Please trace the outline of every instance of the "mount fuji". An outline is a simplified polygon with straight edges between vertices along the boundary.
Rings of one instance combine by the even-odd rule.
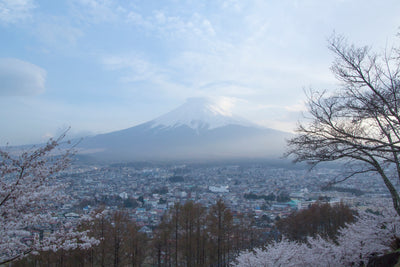
[[[210,100],[202,98],[192,98],[179,107],[153,120],[127,129],[85,138],[79,146],[79,153],[102,160],[120,161],[171,160],[205,160],[255,158],[277,158],[283,154],[286,139],[291,134],[259,126],[242,118],[233,115]]]

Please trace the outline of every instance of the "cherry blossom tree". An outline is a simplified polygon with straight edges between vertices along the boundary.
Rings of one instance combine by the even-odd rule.
[[[394,212],[396,211],[390,209],[384,211],[383,215],[376,215],[369,213],[361,213],[356,223],[347,225],[347,226],[339,231],[338,241],[339,245],[335,247],[335,254],[340,258],[340,262],[344,265],[349,265],[353,263],[362,264],[367,264],[369,257],[373,254],[380,255],[390,250],[390,245],[394,238],[400,236],[400,217]]]
[[[95,239],[87,237],[86,232],[79,232],[75,230],[76,222],[71,222],[64,218],[57,217],[57,209],[68,197],[63,191],[63,186],[56,182],[57,175],[67,167],[70,162],[74,146],[70,145],[68,149],[61,149],[61,142],[65,136],[65,133],[57,139],[51,139],[44,145],[32,148],[22,152],[10,148],[0,149],[0,265],[12,261],[29,254],[45,250],[50,250],[82,248],[87,248],[96,243]]]
[[[274,242],[263,248],[259,248],[252,251],[245,251],[240,254],[232,265],[244,267],[269,266],[361,266],[367,263],[371,255],[381,255],[391,250],[390,245],[393,240],[400,235],[400,217],[396,214],[394,210],[387,210],[382,215],[378,215],[367,213],[360,213],[356,222],[345,226],[340,231],[336,242],[319,237],[309,238],[307,243],[302,243],[288,240],[284,238],[280,241]]]

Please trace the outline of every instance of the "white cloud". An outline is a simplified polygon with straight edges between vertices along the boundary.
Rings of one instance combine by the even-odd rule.
[[[46,72],[45,70],[35,65],[28,62],[13,58],[0,58],[0,95],[5,96],[17,96],[34,95],[42,93],[45,90]]]
[[[308,110],[307,106],[305,102],[300,103],[289,106],[284,106],[285,110],[292,112],[303,112]]]
[[[132,10],[127,13],[125,20],[128,23],[132,23],[145,29],[150,29],[154,26],[152,26],[152,22],[147,20],[140,14]]]
[[[288,132],[293,132],[296,127],[297,123],[302,117],[305,107],[300,104],[296,104],[292,106],[287,106],[283,107],[280,105],[253,105],[255,104],[246,106],[245,114],[246,112],[250,118],[251,117],[254,122],[265,127],[276,129]]]
[[[127,12],[125,9],[118,5],[117,5],[115,1],[107,0],[76,0],[72,2],[76,5],[75,6],[74,14],[79,17],[83,21],[91,23],[96,23],[109,22],[118,20],[120,16]]]
[[[103,57],[102,62],[106,68],[115,71],[121,71],[120,81],[127,83],[141,81],[150,81],[154,80],[161,75],[161,69],[148,61],[136,55],[127,55],[123,56],[115,55],[111,55]]]
[[[208,40],[208,38],[216,35],[215,30],[210,20],[208,20],[206,16],[195,12],[189,16],[173,15],[164,10],[155,10],[149,15],[145,16],[131,9],[125,16],[125,21],[142,28],[146,31],[156,35],[164,40],[173,41],[178,41],[187,44],[193,45],[197,42],[203,42]]]
[[[31,17],[31,12],[35,7],[32,0],[0,0],[0,23],[6,24],[15,23],[25,20],[30,17]]]
[[[34,30],[39,40],[44,43],[54,48],[62,48],[76,45],[77,42],[80,37],[83,36],[83,31],[76,27],[71,26],[69,22],[61,18],[53,17],[48,17],[37,24]]]
[[[222,2],[222,8],[225,9],[232,9],[237,12],[240,12],[242,9],[242,5],[241,7],[242,2],[238,0],[226,0]]]
[[[120,82],[125,89],[121,89],[118,94],[121,93],[126,97],[137,98],[137,92],[140,91],[153,97],[164,97],[174,99],[174,100],[181,99],[182,101],[188,97],[196,95],[194,91],[178,81],[174,80],[173,77],[172,70],[162,65],[158,65],[141,56],[131,53],[125,54],[100,56],[100,60],[106,70],[115,72]]]
[[[160,12],[156,12],[154,16],[155,20],[158,22],[157,27],[158,33],[163,36],[171,38],[185,39],[194,38],[207,38],[215,35],[215,31],[210,21],[202,15],[195,13],[191,16],[189,18],[185,18],[177,16],[169,16],[164,14]]]
[[[221,113],[230,117],[237,101],[237,99],[232,97],[218,97],[214,99],[215,104],[215,108]]]
[[[207,95],[220,96],[240,97],[244,97],[257,94],[257,90],[251,86],[234,80],[229,81],[217,80],[217,81],[200,86],[197,90],[202,93]]]

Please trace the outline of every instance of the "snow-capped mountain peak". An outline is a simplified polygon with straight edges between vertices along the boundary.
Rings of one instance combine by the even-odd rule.
[[[172,128],[185,125],[195,130],[204,129],[212,129],[222,127],[228,125],[255,126],[255,125],[248,121],[239,117],[232,115],[230,111],[216,102],[206,98],[189,98],[183,105],[159,117],[152,121],[152,127]]]
[[[153,120],[125,129],[88,138],[81,143],[82,154],[86,154],[104,160],[124,160],[128,161],[139,160],[204,160],[246,158],[257,158],[274,157],[282,154],[285,143],[285,138],[289,135],[285,133],[255,125],[248,121],[232,115],[229,111],[230,102],[223,98],[219,103],[210,100],[198,99],[189,99],[186,103],[172,111]]]

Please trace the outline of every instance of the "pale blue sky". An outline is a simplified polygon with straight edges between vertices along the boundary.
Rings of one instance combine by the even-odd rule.
[[[277,129],[292,130],[304,105],[304,88],[334,88],[336,82],[329,69],[333,57],[327,48],[327,39],[335,31],[342,34],[357,45],[371,45],[380,52],[386,46],[399,42],[400,1],[396,0],[318,0],[246,1],[232,0],[188,1],[168,0],[164,1],[62,0],[0,0],[0,146],[8,142],[12,145],[41,142],[71,125],[71,136],[103,133],[130,127],[154,118],[180,105],[189,97],[207,96],[218,99],[235,113],[262,125]]]

